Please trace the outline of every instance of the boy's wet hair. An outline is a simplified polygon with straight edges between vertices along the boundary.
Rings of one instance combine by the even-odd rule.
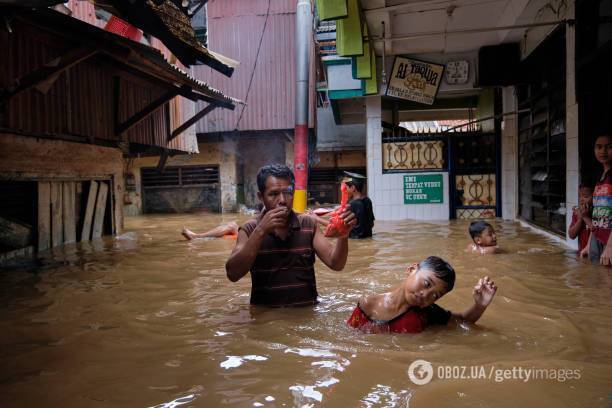
[[[453,289],[455,281],[455,272],[453,268],[449,263],[438,257],[434,256],[430,256],[418,264],[419,269],[426,269],[432,271],[436,277],[445,282],[447,288],[447,292],[449,292]]]
[[[258,188],[261,193],[264,193],[267,179],[270,175],[274,177],[288,180],[292,186],[295,184],[295,180],[294,175],[291,169],[287,166],[283,164],[270,164],[260,168],[257,175],[257,182]]]
[[[595,189],[590,184],[584,183],[580,183],[578,189],[579,190],[584,189],[582,188],[590,189],[588,190],[592,191]]]
[[[472,221],[469,227],[469,232],[472,239],[474,239],[482,234],[483,231],[488,227],[492,228],[493,229],[492,225],[482,220]]]

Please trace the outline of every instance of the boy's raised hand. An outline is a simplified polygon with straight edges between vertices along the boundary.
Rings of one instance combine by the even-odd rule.
[[[497,287],[494,282],[487,276],[483,278],[479,279],[478,283],[475,286],[473,292],[473,297],[476,304],[482,307],[487,307],[491,302],[497,290]]]

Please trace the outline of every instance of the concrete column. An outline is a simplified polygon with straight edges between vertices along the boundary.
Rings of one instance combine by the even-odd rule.
[[[383,214],[385,207],[382,203],[381,186],[382,188],[382,155],[381,144],[382,127],[381,123],[382,117],[381,96],[374,96],[365,98],[366,110],[366,151],[367,173],[368,178],[367,183],[367,192],[374,204],[374,214],[377,219],[383,219]]]
[[[572,208],[578,205],[579,165],[579,151],[578,134],[579,130],[578,121],[578,104],[576,98],[576,81],[575,50],[576,42],[575,25],[567,24],[566,27],[566,134],[566,206],[567,210],[566,221],[567,227],[571,224]],[[568,6],[567,19],[575,19],[575,0],[570,0]],[[566,229],[566,241],[572,248],[577,248],[577,240],[571,240],[567,235],[567,228]]]
[[[514,114],[512,115],[504,116],[502,123],[502,136],[501,141],[502,157],[502,161],[501,165],[502,169],[502,211],[501,218],[508,220],[514,220],[518,213],[518,198],[519,198],[518,185],[518,115]],[[516,111],[517,105],[517,101],[514,87],[505,87],[502,92],[503,109],[503,113]]]
[[[232,212],[237,211],[237,166],[236,143],[234,139],[225,138],[221,143],[219,147],[219,163],[221,198],[221,212]]]

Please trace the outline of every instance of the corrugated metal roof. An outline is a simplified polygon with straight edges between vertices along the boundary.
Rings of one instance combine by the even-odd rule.
[[[247,105],[238,126],[238,130],[290,129],[294,128],[295,100],[295,18],[296,2],[292,0],[275,0],[270,2],[270,11],[256,68],[255,61],[258,47],[265,21],[268,4],[268,0],[213,0],[208,3],[208,41],[211,48],[240,61],[240,65],[230,80],[204,66],[192,66],[192,75],[245,101]],[[217,109],[198,122],[196,132],[201,133],[231,131],[235,130],[243,107],[237,107],[233,112]],[[311,119],[314,93],[314,58],[311,58]],[[247,99],[247,92],[254,67],[255,71],[250,91]]]
[[[7,108],[6,126],[13,129],[40,134],[81,136],[85,142],[92,139],[117,140],[122,139],[115,133],[114,104],[114,77],[121,77],[121,96],[118,110],[120,121],[133,115],[166,91],[161,85],[162,79],[157,83],[138,78],[117,68],[117,64],[112,64],[107,56],[99,55],[68,69],[55,80],[45,94],[33,89],[19,93],[10,99]],[[64,52],[65,48],[71,46],[64,39],[30,25],[26,22],[16,19],[12,22],[13,34],[0,31],[0,48],[5,50],[8,56],[0,70],[0,84],[6,85],[41,66]],[[134,143],[164,147],[189,152],[197,152],[197,144],[194,130],[188,131],[167,144],[169,132],[184,122],[194,109],[170,118],[164,107],[152,114],[127,132],[128,140]],[[194,90],[205,85],[176,68],[167,68],[165,72],[173,72],[171,83],[195,83]],[[155,66],[167,63],[158,51],[156,61],[148,61]],[[134,72],[150,72],[149,68],[141,67],[144,71],[134,70]],[[218,97],[217,92],[209,94]],[[64,19],[73,19],[63,15]],[[229,98],[223,100],[235,102]],[[207,92],[214,92],[207,87]]]

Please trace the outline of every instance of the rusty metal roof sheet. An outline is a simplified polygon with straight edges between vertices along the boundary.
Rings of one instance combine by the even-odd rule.
[[[209,66],[215,70],[229,77],[233,74],[234,69],[240,64],[236,61],[209,50],[200,43],[197,39],[189,17],[182,9],[176,6],[172,0],[135,0],[131,1],[121,0],[92,0],[97,6],[114,14],[147,33],[160,39],[184,65],[191,65],[201,62]],[[0,5],[9,6],[14,8],[29,9],[35,8],[42,9],[51,5],[65,3],[61,0],[0,0]]]
[[[49,9],[42,9],[18,13],[15,18],[24,20],[43,29],[52,30],[57,34],[65,36],[69,41],[91,44],[97,47],[106,54],[116,59],[119,63],[129,65],[137,69],[145,69],[156,76],[193,92],[193,100],[204,100],[210,103],[214,103],[229,109],[234,109],[235,105],[244,103],[237,99],[226,96],[220,91],[193,77],[185,71],[170,63],[159,50],[154,48],[125,38]],[[116,52],[116,45],[128,50],[128,54]]]

